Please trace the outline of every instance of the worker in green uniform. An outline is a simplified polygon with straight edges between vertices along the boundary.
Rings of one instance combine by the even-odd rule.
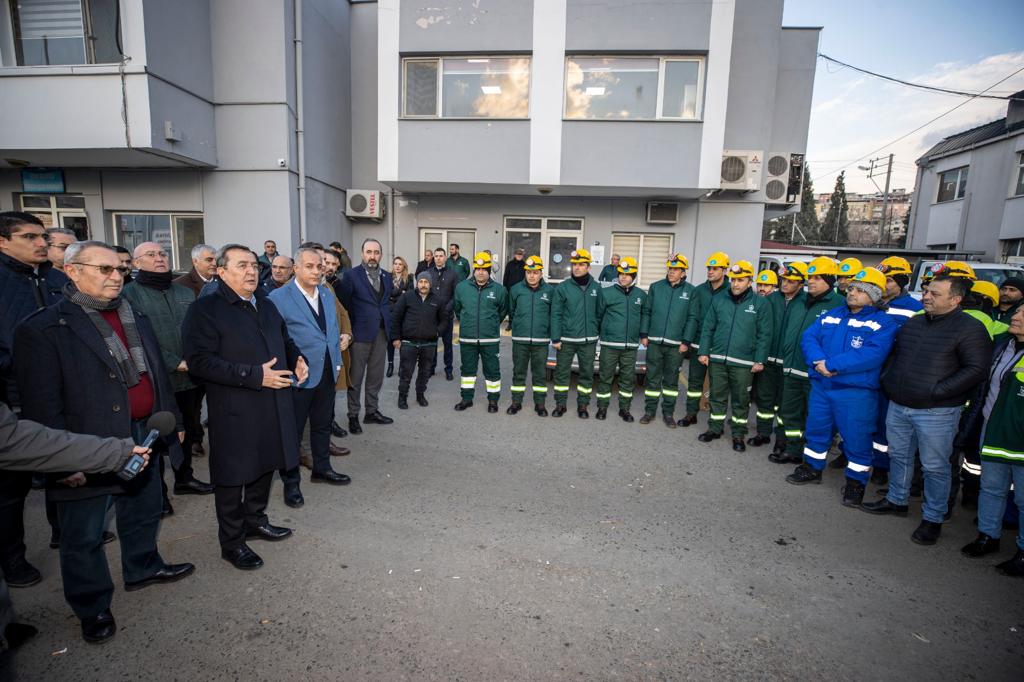
[[[482,365],[488,402],[488,412],[497,413],[501,386],[499,355],[500,337],[500,324],[508,313],[507,292],[503,286],[491,279],[492,260],[488,252],[478,252],[473,261],[473,277],[462,281],[456,286],[453,301],[453,311],[460,321],[461,399],[454,409],[460,412],[472,406],[475,391],[476,375],[478,364]]]
[[[738,261],[728,269],[729,294],[714,298],[703,324],[698,361],[710,371],[710,412],[707,430],[697,438],[702,442],[709,442],[722,436],[728,409],[731,403],[731,432],[733,439],[732,449],[739,452],[745,451],[744,437],[747,431],[751,382],[754,375],[764,370],[770,348],[773,325],[771,308],[764,298],[756,295],[752,288],[754,267],[747,261]]]
[[[646,293],[634,285],[639,266],[634,258],[628,256],[621,259],[617,269],[619,274],[617,284],[602,288],[598,299],[601,319],[599,336],[601,345],[599,364],[599,377],[596,392],[598,409],[595,417],[600,421],[606,418],[608,405],[610,401],[612,383],[618,373],[619,415],[626,423],[635,421],[630,411],[635,383],[635,369],[637,350],[640,344],[640,336]]]
[[[524,280],[512,286],[509,292],[509,315],[512,339],[513,373],[511,387],[512,402],[506,412],[512,416],[522,409],[522,401],[526,388],[526,380],[528,369],[532,380],[532,392],[535,411],[538,416],[544,417],[548,414],[545,405],[547,388],[545,376],[546,372],[547,350],[550,334],[550,314],[555,289],[543,279],[543,261],[539,256],[531,255],[524,260]]]
[[[686,414],[676,424],[685,427],[696,423],[706,375],[708,369],[698,361],[698,353],[703,321],[710,307],[713,298],[728,292],[729,288],[726,284],[725,272],[729,265],[729,255],[720,251],[710,255],[706,262],[707,280],[695,288],[691,301],[684,337],[684,344],[690,348],[691,352],[688,370],[688,383],[686,397]]]
[[[598,302],[601,286],[589,273],[591,257],[586,249],[580,248],[570,253],[571,278],[560,283],[555,289],[551,313],[551,342],[557,353],[553,384],[555,403],[552,417],[561,417],[565,414],[574,356],[578,360],[577,397],[577,415],[583,419],[590,417],[587,408],[591,398],[594,374],[594,363],[600,325]]]
[[[618,273],[617,269],[620,262],[620,254],[615,253],[611,255],[609,263],[603,267],[600,274],[599,273],[598,281],[603,282],[616,282],[618,277]]]
[[[639,420],[641,424],[649,424],[655,417],[660,399],[664,423],[670,428],[677,428],[674,412],[678,396],[680,366],[687,346],[682,342],[690,305],[695,287],[686,280],[686,274],[689,267],[688,260],[682,253],[675,253],[668,258],[666,277],[650,285],[642,317],[640,334],[642,343],[646,340],[646,375],[644,415]]]
[[[747,440],[748,445],[760,446],[769,442],[775,420],[777,383],[770,347],[768,360],[763,371],[754,376],[751,389],[751,398],[756,410],[756,434]],[[773,296],[779,289],[779,276],[774,270],[766,269],[758,273],[754,281],[757,295],[765,298],[773,313],[772,343],[774,343],[780,310],[779,305]]]
[[[449,255],[448,262],[449,266],[457,273],[459,282],[470,278],[471,268],[469,261],[460,254],[460,246],[456,243],[449,244]]]

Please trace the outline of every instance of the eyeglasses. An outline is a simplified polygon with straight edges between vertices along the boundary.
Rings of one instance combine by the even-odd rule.
[[[131,268],[124,266],[99,265],[87,263],[76,262],[71,264],[82,266],[93,267],[98,269],[102,276],[109,277],[115,270],[123,277],[131,272]]]
[[[50,236],[46,233],[30,232],[23,232],[11,235],[12,238],[16,237],[22,239],[27,242],[33,242],[40,239],[49,244],[51,240]]]
[[[165,251],[161,250],[162,251],[148,251],[141,254],[141,256],[151,258],[167,258],[169,254]]]
[[[50,247],[55,248],[59,250],[66,251],[66,249],[71,245],[69,244],[52,244],[51,242]]]

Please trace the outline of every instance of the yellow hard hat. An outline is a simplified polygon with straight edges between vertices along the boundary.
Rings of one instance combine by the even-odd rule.
[[[859,282],[862,282],[874,285],[884,292],[886,287],[886,277],[877,269],[872,267],[868,267],[862,269],[856,273],[851,284]]]
[[[979,280],[974,282],[971,288],[972,292],[988,298],[992,301],[993,305],[996,306],[999,304],[999,289],[994,283],[983,280]]]
[[[807,273],[808,277],[813,276],[836,276],[840,273],[836,262],[831,258],[822,256],[813,259],[808,265]]]
[[[688,260],[684,254],[676,253],[670,256],[666,264],[668,268],[677,268],[688,269],[689,265]]]
[[[531,255],[524,260],[524,270],[535,271],[543,270],[544,265],[542,260],[539,256]]]
[[[749,261],[740,260],[733,264],[729,269],[726,276],[731,279],[748,277],[752,278],[754,275],[754,267]]]
[[[898,256],[890,256],[881,261],[879,265],[878,270],[886,276],[899,275],[908,275],[912,274],[911,266],[905,258]]]
[[[492,266],[492,258],[490,254],[485,251],[481,251],[476,254],[472,263],[474,269],[484,268],[489,270]]]
[[[852,277],[862,270],[863,266],[860,260],[854,257],[850,257],[842,260],[839,264],[839,277]]]
[[[971,281],[978,279],[972,267],[967,263],[960,261],[946,261],[943,265],[945,266],[941,274],[949,276],[970,279]],[[938,271],[936,274],[940,274]]]
[[[570,253],[570,263],[585,264],[590,264],[592,261],[590,252],[582,247],[578,249],[574,250]]]
[[[757,274],[756,283],[759,284],[767,284],[778,287],[779,281],[777,273],[770,269],[766,269]]]
[[[616,270],[621,274],[636,275],[637,273],[638,265],[636,259],[629,256],[621,258]]]
[[[782,278],[784,279],[796,281],[803,281],[807,279],[807,275],[808,267],[807,263],[799,261],[795,261],[788,264]]]
[[[729,256],[725,252],[719,251],[711,254],[706,261],[706,267],[728,267],[730,263]]]

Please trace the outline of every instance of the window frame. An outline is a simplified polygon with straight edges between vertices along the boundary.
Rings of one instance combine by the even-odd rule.
[[[551,237],[575,237],[577,241],[577,248],[582,248],[585,243],[584,234],[587,220],[584,216],[510,214],[504,214],[502,218],[502,264],[506,263],[512,259],[512,254],[508,252],[508,231],[537,233],[540,237],[540,256],[545,262],[544,274],[545,280],[553,284],[557,284],[570,278],[560,279],[554,279],[550,277],[550,267],[554,264],[549,262]],[[579,221],[579,229],[551,227],[547,224],[551,220]],[[537,227],[509,227],[509,220],[539,220],[541,224]]]
[[[1011,197],[1020,197],[1024,196],[1024,150],[1017,152],[1017,164],[1016,162],[1017,175],[1016,179],[1011,189]]]
[[[631,54],[622,55],[602,54],[570,54],[565,57],[563,76],[563,106],[562,117],[564,121],[615,121],[619,122],[634,121],[650,122],[655,121],[686,122],[703,122],[704,94],[707,60],[705,55],[687,55],[683,54],[673,55]],[[616,118],[570,117],[568,113],[568,72],[569,62],[576,59],[659,59],[655,118]],[[670,62],[697,62],[698,66],[696,111],[694,117],[676,117],[664,115],[664,90],[666,66]]]
[[[203,212],[189,211],[170,212],[166,211],[139,211],[124,210],[112,212],[112,225],[113,245],[122,246],[118,226],[118,216],[167,216],[169,220],[169,226],[171,237],[171,251],[169,255],[172,271],[182,272],[187,271],[191,266],[190,262],[186,267],[182,264],[174,262],[179,248],[177,232],[175,222],[175,218],[199,218],[203,220],[203,237],[205,241],[205,216]]]
[[[532,116],[533,54],[525,54],[511,54],[489,55],[485,54],[463,55],[435,55],[402,57],[400,66],[401,70],[401,85],[400,120],[430,120],[493,121],[497,120],[518,121],[529,121]],[[442,116],[443,104],[444,59],[472,60],[477,59],[524,59],[528,61],[529,85],[527,89],[527,116],[521,117]],[[436,102],[435,113],[431,115],[406,113],[407,97],[407,72],[406,65],[411,62],[433,62],[437,64]]]
[[[20,38],[21,26],[17,5],[17,0],[10,0],[7,11],[11,32],[10,37],[14,50],[14,66],[22,67],[55,66],[72,66],[106,64],[115,64],[119,62],[97,62],[96,57],[96,52],[93,15],[91,0],[78,0],[82,20],[84,61],[80,64],[50,64],[28,65],[24,64],[24,55]],[[118,33],[117,38],[120,44],[123,39],[119,20],[117,29]]]
[[[622,249],[616,249],[615,240],[617,236],[627,237],[632,236],[640,237],[639,251],[637,256],[638,270],[636,279],[634,280],[641,289],[645,290],[649,289],[650,283],[646,286],[639,284],[645,267],[643,256],[645,241],[647,237],[668,237],[669,241],[669,248],[666,254],[666,259],[672,254],[675,249],[675,245],[676,233],[668,231],[663,232],[651,231],[640,231],[620,230],[611,232],[611,238],[609,241],[608,252],[609,256],[613,253],[621,253]],[[652,284],[663,277],[659,277],[651,281]]]
[[[962,200],[966,194],[966,182],[964,182],[963,193],[960,193],[961,175],[965,170],[969,174],[970,163],[965,165],[954,167],[938,173],[938,178],[935,203],[942,204]],[[957,173],[954,188],[954,193],[952,198],[942,199],[941,196],[943,184],[943,177],[950,173]]]

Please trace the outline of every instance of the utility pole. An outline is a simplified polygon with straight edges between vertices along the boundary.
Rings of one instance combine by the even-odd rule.
[[[885,246],[888,247],[891,240],[891,227],[886,217],[886,212],[888,204],[890,187],[891,175],[893,164],[894,155],[890,153],[887,166],[885,187],[883,199],[882,216],[882,224],[885,230]]]
[[[891,178],[891,174],[893,166],[894,154],[890,153],[888,159],[886,166],[886,175],[885,188],[883,194],[883,203],[879,227],[879,240],[882,241],[884,234],[884,246],[888,246],[891,239],[890,229],[886,217],[890,188]],[[874,173],[882,167],[880,165],[876,167],[876,163],[882,160],[883,156],[870,160],[870,166],[858,166],[858,169],[868,173],[867,177],[872,180],[878,190],[882,191],[874,180]]]

